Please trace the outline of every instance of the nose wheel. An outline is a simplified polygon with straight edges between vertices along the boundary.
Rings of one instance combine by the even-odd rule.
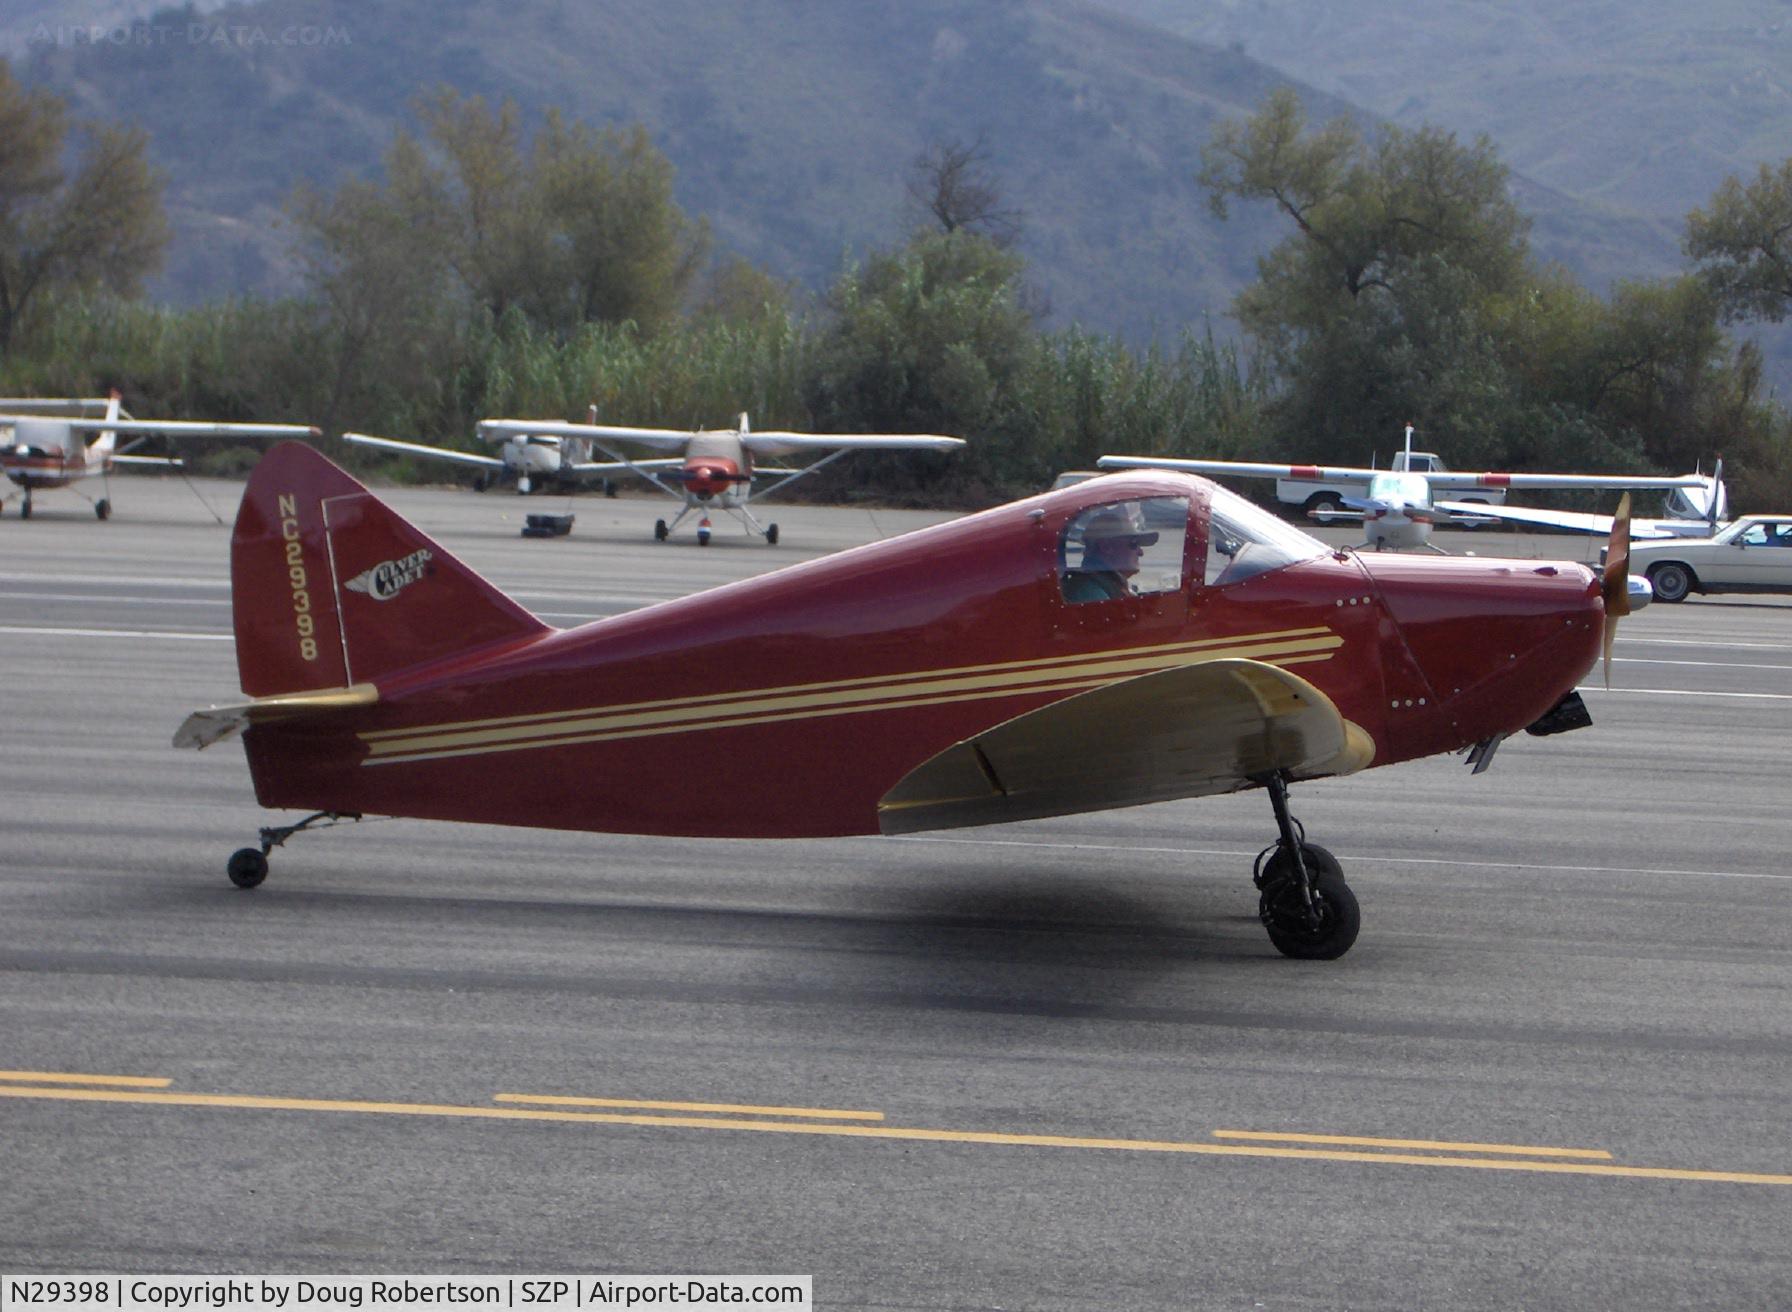
[[[1356,897],[1344,879],[1340,864],[1327,849],[1305,841],[1303,829],[1289,812],[1286,781],[1279,772],[1262,780],[1269,791],[1279,830],[1278,841],[1258,855],[1252,878],[1260,891],[1259,916],[1273,945],[1286,957],[1305,960],[1332,960],[1343,956],[1355,942],[1360,929],[1360,910]]]

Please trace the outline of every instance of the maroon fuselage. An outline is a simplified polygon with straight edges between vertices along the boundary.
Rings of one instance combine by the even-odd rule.
[[[994,725],[1115,678],[1116,651],[1175,661],[1238,655],[1284,665],[1319,688],[1374,741],[1376,765],[1448,751],[1531,724],[1572,688],[1597,658],[1604,616],[1598,581],[1583,565],[1330,552],[1226,586],[1204,585],[1209,484],[1193,476],[1143,471],[1082,485],[629,614],[376,676],[377,705],[250,728],[245,743],[263,805],[590,830],[700,836],[787,837],[878,833],[878,801],[918,763]],[[1115,497],[1187,497],[1192,505],[1181,589],[1097,606],[1067,605],[1059,585],[1058,541],[1071,515]]]

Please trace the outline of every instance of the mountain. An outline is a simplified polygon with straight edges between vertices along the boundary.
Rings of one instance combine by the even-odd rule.
[[[1779,163],[1792,148],[1792,7],[1786,0],[1579,0],[1571,5],[1552,0],[1327,0],[1092,0],[1107,9],[1194,40],[1244,52],[1388,121],[1411,128],[1428,122],[1467,135],[1486,133],[1515,170],[1545,187],[1622,212],[1678,225],[1732,173],[1752,178],[1759,163]]]
[[[1290,76],[1253,55],[1283,53],[1256,28],[1218,42],[1174,34],[1160,25],[1195,7],[1142,0],[928,0],[608,0],[597,6],[570,0],[275,0],[150,14],[108,40],[55,38],[57,16],[71,27],[92,5],[0,0],[0,28],[16,31],[20,13],[44,27],[16,59],[21,75],[67,94],[82,114],[141,122],[170,181],[168,197],[178,236],[160,292],[178,299],[291,288],[292,268],[278,206],[295,183],[371,173],[416,91],[441,83],[489,97],[513,96],[531,114],[550,106],[599,125],[642,121],[677,168],[680,203],[711,221],[718,243],[812,290],[824,287],[853,253],[896,242],[917,221],[903,190],[908,166],[930,143],[979,140],[1008,201],[1026,214],[1021,246],[1054,324],[1076,323],[1140,340],[1223,317],[1232,295],[1286,229],[1264,210],[1235,209],[1230,223],[1212,219],[1193,178],[1214,123],[1249,113]],[[1536,218],[1535,247],[1599,288],[1615,276],[1652,276],[1678,268],[1678,219],[1614,208],[1603,194],[1575,195],[1551,172],[1514,180],[1521,205]],[[1309,87],[1302,90],[1314,119],[1362,111],[1343,98]],[[1303,8],[1259,0],[1239,14]]]

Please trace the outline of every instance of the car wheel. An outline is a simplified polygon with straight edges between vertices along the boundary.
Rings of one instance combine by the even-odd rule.
[[[1679,603],[1686,598],[1696,585],[1696,580],[1690,568],[1678,562],[1665,562],[1651,567],[1646,574],[1654,591],[1654,599],[1666,603]]]
[[[1329,525],[1335,515],[1344,510],[1343,502],[1335,495],[1328,493],[1321,493],[1315,495],[1307,501],[1304,508],[1308,516],[1325,525]]]

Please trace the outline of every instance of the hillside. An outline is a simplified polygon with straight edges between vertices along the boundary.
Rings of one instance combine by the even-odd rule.
[[[1551,0],[1465,0],[1443,5],[1420,0],[1219,0],[1092,0],[1103,7],[1189,38],[1243,52],[1406,128],[1430,122],[1463,134],[1487,133],[1516,171],[1565,195],[1678,227],[1689,210],[1704,203],[1725,177],[1792,154],[1792,6],[1784,0],[1589,0],[1567,5]]]
[[[1025,252],[1052,319],[1142,338],[1219,318],[1280,227],[1246,211],[1217,224],[1193,183],[1201,147],[1217,119],[1248,113],[1286,76],[1235,50],[1177,37],[1090,4],[1063,0],[916,0],[900,5],[781,0],[610,0],[601,6],[530,0],[495,7],[466,0],[264,0],[197,17],[185,11],[147,19],[158,39],[100,43],[38,40],[19,58],[22,75],[69,93],[81,113],[140,121],[150,132],[179,234],[160,292],[181,300],[292,285],[278,205],[294,183],[373,169],[415,90],[445,81],[466,92],[513,96],[532,112],[550,105],[599,124],[642,120],[678,168],[680,202],[711,221],[719,243],[812,290],[824,287],[851,253],[897,240],[914,219],[902,190],[907,166],[931,141],[981,139],[1011,202],[1026,211]],[[1616,274],[1655,275],[1675,263],[1672,227],[1614,215],[1524,180],[1520,200],[1537,217],[1537,247],[1599,286]],[[1316,117],[1350,111],[1344,101],[1310,92]],[[13,9],[47,10],[43,0],[13,0]]]

